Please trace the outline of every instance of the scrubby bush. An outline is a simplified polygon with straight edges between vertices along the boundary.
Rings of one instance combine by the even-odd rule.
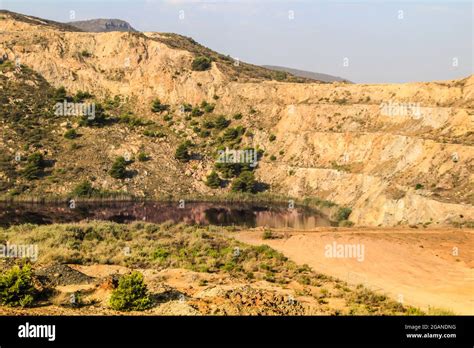
[[[151,111],[155,113],[161,113],[161,112],[169,110],[169,105],[164,104],[163,105],[159,99],[155,99],[152,103]]]
[[[223,135],[222,138],[225,141],[231,141],[235,140],[241,136],[244,132],[245,131],[243,127],[239,126],[240,127],[230,128],[229,128],[225,130]]]
[[[199,132],[199,136],[202,138],[206,138],[210,136],[211,132],[208,130],[203,130]]]
[[[242,115],[241,113],[237,113],[233,115],[233,117],[235,120],[239,120],[242,119]]]
[[[231,188],[233,192],[240,192],[255,193],[256,191],[256,183],[255,178],[253,172],[248,171],[244,171],[232,182],[232,186]]]
[[[229,125],[230,124],[230,120],[227,120],[223,115],[219,115],[221,116],[218,116],[215,122],[215,126],[216,128],[221,130],[227,128]]]
[[[271,230],[266,230],[263,232],[262,239],[266,240],[270,239],[274,239],[274,236]]]
[[[126,275],[120,278],[118,286],[112,293],[109,304],[112,309],[123,311],[129,311],[134,310],[141,311],[152,307],[153,302],[148,293],[148,291],[142,274],[138,272],[133,272],[129,275]]]
[[[42,176],[44,167],[45,167],[45,164],[42,153],[35,153],[31,155],[30,155],[27,160],[27,165],[22,172],[22,176],[27,179],[30,180],[34,180],[39,178]]]
[[[191,116],[194,117],[198,117],[203,115],[205,113],[198,107],[194,107],[191,112]]]
[[[57,102],[62,102],[68,98],[67,95],[66,89],[62,86],[54,90],[53,97],[53,99]]]
[[[83,115],[78,123],[82,126],[95,127],[101,127],[107,123],[107,121],[111,121],[107,117],[107,116],[103,107],[100,103],[95,103],[95,108],[93,117],[91,117],[87,115]]]
[[[76,139],[78,136],[78,134],[75,129],[70,129],[65,132],[64,137],[67,139],[71,139],[69,140]]]
[[[130,112],[125,112],[120,115],[118,119],[119,123],[125,124],[131,128],[140,127],[140,126],[144,126],[154,123],[135,116]]]
[[[92,56],[92,54],[86,50],[82,50],[84,51],[81,51],[81,56],[88,58]]]
[[[282,71],[277,71],[276,73],[275,71],[274,77],[275,75],[275,80],[280,81],[282,81],[286,79],[287,77],[287,73]]]
[[[212,113],[214,111],[215,105],[216,104],[211,104],[206,101],[203,101],[201,104],[201,108],[207,113]]]
[[[112,167],[109,173],[113,178],[118,179],[124,179],[126,176],[126,167],[127,163],[124,157],[120,156],[116,158],[116,159],[112,166]]]
[[[213,121],[207,120],[208,121],[204,121],[202,125],[203,125],[203,127],[207,129],[211,129],[215,127],[215,123]]]
[[[199,56],[195,58],[192,63],[192,70],[197,71],[203,71],[207,70],[211,68],[211,59],[207,57],[203,56]]]
[[[336,214],[336,220],[339,222],[346,220],[348,220],[349,217],[352,211],[352,209],[347,207],[342,207],[340,208],[339,208]]]
[[[74,101],[77,102],[82,102],[83,100],[93,98],[93,95],[88,92],[79,90],[73,98]]]
[[[97,192],[97,190],[93,188],[92,184],[89,181],[85,180],[80,183],[80,184],[76,186],[72,192],[72,195],[76,197],[90,197],[94,196]]]
[[[138,159],[140,162],[144,162],[149,160],[149,156],[144,152],[140,152],[138,155]]]
[[[143,135],[148,136],[146,137],[158,138],[162,138],[166,136],[163,132],[159,131],[151,130],[152,129],[147,129],[143,131]]]
[[[181,109],[183,112],[191,112],[193,108],[191,104],[187,103],[183,103],[185,104],[182,104]]]
[[[19,266],[15,266],[0,275],[0,304],[11,306],[20,306],[24,307],[32,305],[36,295],[36,291],[33,284],[32,277],[31,266],[25,264],[21,267]]]
[[[269,139],[272,143],[275,139],[276,141],[276,136],[273,134],[271,134],[269,138]]]
[[[175,158],[180,161],[183,162],[187,162],[189,161],[191,157],[189,153],[189,149],[191,145],[192,144],[188,141],[184,141],[186,142],[181,143],[176,150],[175,154]]]
[[[207,175],[206,185],[211,188],[213,188],[215,189],[220,187],[221,185],[221,179],[220,179],[218,174],[214,171],[212,171],[208,177]]]

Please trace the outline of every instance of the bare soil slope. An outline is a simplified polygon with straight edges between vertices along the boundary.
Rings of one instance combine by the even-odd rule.
[[[246,231],[239,233],[238,239],[246,243],[257,245],[266,244],[279,251],[299,264],[307,264],[316,270],[354,284],[363,284],[373,290],[385,292],[393,298],[426,310],[430,307],[446,309],[458,314],[474,314],[474,231],[454,229],[424,229],[420,230],[403,228],[389,229],[372,229],[368,228],[352,229],[319,228],[315,230],[302,232],[280,231],[284,238],[271,240],[262,240],[262,231],[256,230]],[[329,258],[325,256],[325,246],[334,244],[357,244],[364,245],[364,261],[359,261],[355,258]]]

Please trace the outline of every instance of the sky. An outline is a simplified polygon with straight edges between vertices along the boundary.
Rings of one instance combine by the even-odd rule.
[[[474,47],[473,40],[473,1],[376,1],[260,0],[111,0],[0,0],[0,8],[61,22],[99,18],[119,18],[127,21],[136,29],[142,31],[172,32],[192,37],[198,42],[214,50],[252,64],[263,65],[276,65],[339,76],[357,83],[393,83],[458,79],[473,74]]]

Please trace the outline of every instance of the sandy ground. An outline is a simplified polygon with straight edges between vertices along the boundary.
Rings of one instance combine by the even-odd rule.
[[[298,264],[307,264],[317,271],[334,276],[353,284],[361,283],[373,290],[383,292],[403,303],[413,305],[426,310],[430,307],[450,310],[457,314],[474,314],[474,230],[460,229],[416,229],[408,228],[390,229],[358,228],[354,229],[334,228],[320,228],[308,231],[275,230],[280,239],[262,239],[262,229],[243,231],[234,236],[240,241],[254,245],[266,244],[281,252]],[[334,246],[334,242],[338,245],[359,245],[360,250],[364,250],[363,257],[346,257],[351,255],[347,253],[340,258],[326,256],[326,245]]]

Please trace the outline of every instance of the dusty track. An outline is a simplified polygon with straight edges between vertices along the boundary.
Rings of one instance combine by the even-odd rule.
[[[457,314],[474,314],[474,231],[465,229],[421,229],[401,228],[389,229],[359,228],[355,229],[331,228],[320,228],[310,231],[300,231],[280,230],[275,232],[284,238],[262,240],[262,230],[252,230],[240,232],[236,238],[248,244],[266,244],[283,253],[297,263],[306,264],[323,273],[334,276],[353,284],[361,283],[368,287],[385,293],[408,304],[427,309],[431,307],[450,310]],[[359,244],[364,246],[364,260],[359,262],[356,258],[329,258],[325,256],[325,246],[334,242],[341,244]]]

